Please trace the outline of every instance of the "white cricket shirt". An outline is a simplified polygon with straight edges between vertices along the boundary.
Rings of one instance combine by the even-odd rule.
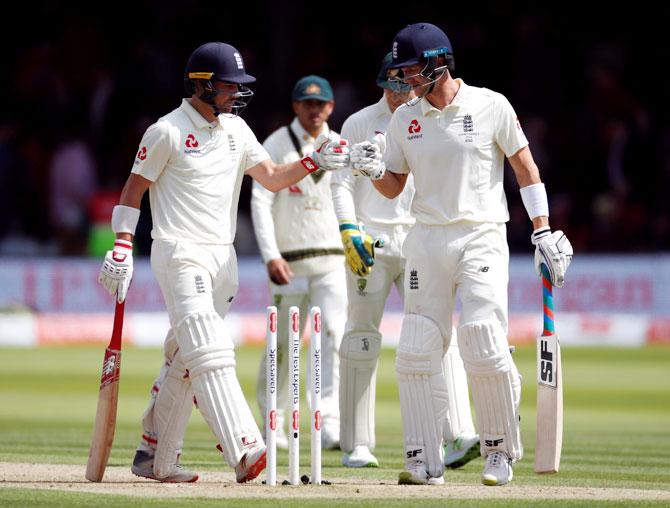
[[[425,99],[399,107],[392,116],[387,135],[387,146],[384,158],[388,170],[398,173],[413,173],[416,190],[411,211],[418,222],[430,225],[444,225],[462,221],[503,223],[510,219],[503,187],[504,157],[513,155],[528,144],[512,106],[503,95],[484,88],[472,87],[457,79],[460,87],[452,102],[441,111],[435,108]]]
[[[368,229],[377,227],[383,229],[389,225],[406,224],[410,225],[415,222],[410,213],[410,208],[414,192],[413,179],[409,177],[404,190],[399,196],[393,199],[389,199],[380,194],[374,187],[368,177],[355,175],[348,169],[333,172],[332,180],[333,196],[335,203],[335,209],[339,220],[356,220],[363,223]],[[344,123],[342,129],[342,138],[348,140],[350,145],[365,141],[371,141],[376,134],[380,133],[385,134],[390,121],[392,114],[385,97],[383,95],[381,100],[351,115]],[[353,210],[350,204],[353,198]]]
[[[335,215],[330,185],[332,171],[320,171],[308,175],[298,182],[275,193],[266,189],[256,182],[253,183],[251,205],[254,229],[263,261],[267,262],[282,257],[288,260],[294,274],[303,276],[320,274],[341,267],[343,254],[337,219]],[[293,162],[314,151],[314,140],[295,117],[290,125],[301,147],[302,154],[297,152],[286,127],[279,128],[266,139],[263,146],[277,164]],[[323,134],[328,134],[329,128],[324,124]]]
[[[153,182],[149,189],[153,224],[152,239],[182,240],[210,244],[231,244],[235,238],[237,210],[241,185],[244,172],[270,157],[242,118],[220,115],[212,125],[195,110],[185,98],[180,107],[160,119],[148,128],[141,142],[132,172]]]

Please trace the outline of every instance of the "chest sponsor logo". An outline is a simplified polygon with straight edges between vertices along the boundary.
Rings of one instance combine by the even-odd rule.
[[[290,185],[288,188],[288,190],[289,194],[296,195],[301,195],[303,194],[300,188],[296,185]]]
[[[201,151],[197,148],[201,145],[200,144],[193,134],[188,134],[184,143],[186,148],[183,152],[187,154],[195,153],[199,153]]]
[[[409,135],[406,139],[410,140],[422,138],[423,134],[420,134],[422,128],[417,119],[413,119],[410,123],[408,127],[408,131]]]
[[[135,164],[136,163],[137,164],[143,161],[147,158],[147,148],[143,145],[138,152],[136,156]]]

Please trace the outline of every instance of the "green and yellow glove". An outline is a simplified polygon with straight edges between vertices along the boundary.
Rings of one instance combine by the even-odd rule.
[[[374,251],[375,247],[383,247],[383,240],[375,240],[360,227],[353,222],[341,222],[339,227],[344,248],[345,257],[348,265],[352,272],[360,277],[365,277],[370,273],[374,263],[375,253]]]

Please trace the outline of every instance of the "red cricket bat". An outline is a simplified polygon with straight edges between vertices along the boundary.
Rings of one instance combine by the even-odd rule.
[[[122,333],[125,302],[117,303],[115,309],[114,322],[112,336],[109,344],[105,351],[96,416],[85,476],[87,480],[94,482],[100,482],[104,474],[113,443],[116,420],[120,371]]]
[[[559,338],[555,330],[552,286],[548,270],[544,264],[541,267],[542,277],[544,325],[542,334],[537,340],[537,416],[535,461],[534,470],[537,474],[548,473],[555,473],[559,471],[562,445],[563,421],[563,404],[561,355]]]

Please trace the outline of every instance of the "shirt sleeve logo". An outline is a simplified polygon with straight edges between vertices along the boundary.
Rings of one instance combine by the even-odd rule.
[[[136,156],[136,163],[143,161],[147,158],[147,148],[143,145],[138,152]]]

